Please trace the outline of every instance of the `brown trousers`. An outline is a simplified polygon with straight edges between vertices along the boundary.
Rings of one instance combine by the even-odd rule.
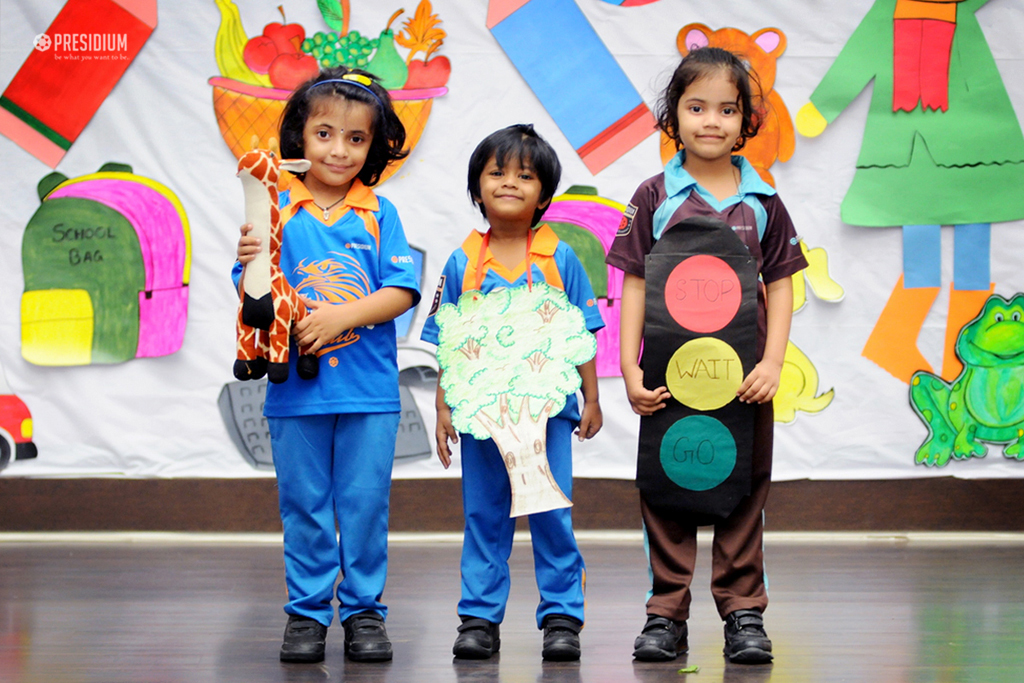
[[[726,520],[714,523],[711,591],[721,618],[738,609],[766,609],[768,602],[764,573],[763,550],[763,510],[771,483],[772,445],[774,424],[772,402],[757,405],[754,431],[750,496],[745,497]],[[647,614],[661,616],[680,621],[688,620],[697,550],[697,529],[703,520],[687,516],[664,514],[648,506],[641,495],[641,508],[649,550],[650,567],[653,575],[652,595],[647,603]]]

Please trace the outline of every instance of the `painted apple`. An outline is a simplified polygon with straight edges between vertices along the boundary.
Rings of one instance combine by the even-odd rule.
[[[448,58],[444,56],[437,56],[426,62],[419,60],[411,60],[408,65],[408,77],[404,86],[405,89],[432,88],[444,86],[449,79],[451,68]]]
[[[303,26],[295,23],[289,24],[283,24],[274,22],[265,26],[263,35],[271,39],[277,48],[278,54],[301,53],[301,46],[302,42],[305,38],[305,30]]]
[[[293,90],[303,83],[319,73],[319,65],[314,57],[301,52],[297,54],[293,53],[279,54],[270,65],[268,74],[273,87],[284,90]]]
[[[243,59],[246,65],[254,72],[258,74],[267,74],[269,70],[270,65],[278,55],[278,50],[273,40],[266,36],[261,35],[252,38],[248,40],[243,52]]]

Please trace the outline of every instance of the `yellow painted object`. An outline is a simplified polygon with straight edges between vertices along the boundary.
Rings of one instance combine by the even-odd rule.
[[[221,20],[215,40],[215,57],[220,73],[224,77],[259,86],[271,87],[269,76],[253,72],[244,61],[244,51],[248,38],[245,32],[237,6],[230,0],[214,0],[221,14]]]
[[[816,413],[826,408],[834,397],[834,388],[817,397],[819,379],[816,368],[811,361],[791,340],[788,343],[778,391],[774,399],[774,417],[777,422],[793,422],[797,411]],[[819,299],[830,302],[838,302],[845,296],[845,290],[831,276],[828,269],[828,256],[826,251],[820,247],[809,249],[802,240],[799,247],[809,263],[809,267],[793,276],[793,312],[799,311],[806,303],[807,285]]]
[[[789,423],[795,419],[797,411],[816,413],[825,409],[834,399],[834,389],[830,389],[823,394],[817,395],[819,380],[816,368],[807,356],[794,344],[788,342],[778,390],[773,400],[774,416],[775,421]]]
[[[828,265],[828,255],[824,248],[817,247],[810,250],[802,240],[800,245],[809,265],[803,272],[803,274],[816,297],[821,300],[831,302],[841,301],[844,296],[845,292],[841,285],[831,277]]]
[[[798,112],[796,118],[796,128],[799,133],[806,137],[815,137],[821,134],[827,126],[826,120],[813,103],[807,102]]]
[[[29,290],[23,294],[21,306],[22,336],[22,355],[28,362],[42,366],[69,366],[90,364],[92,359],[94,313],[91,298],[86,290],[78,289]]]

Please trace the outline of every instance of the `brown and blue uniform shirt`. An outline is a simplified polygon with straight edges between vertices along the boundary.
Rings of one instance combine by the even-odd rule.
[[[643,182],[634,193],[606,259],[607,263],[637,277],[645,278],[645,258],[666,229],[684,219],[697,216],[715,218],[729,225],[743,242],[756,262],[759,275],[757,355],[758,360],[763,356],[767,328],[766,319],[765,284],[791,276],[807,266],[792,220],[774,188],[763,181],[745,158],[733,155],[732,162],[740,171],[740,180],[737,194],[720,202],[697,183],[682,166],[686,152],[680,152],[665,166],[665,171]]]

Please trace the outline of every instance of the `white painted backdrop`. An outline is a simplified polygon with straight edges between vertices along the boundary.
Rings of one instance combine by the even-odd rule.
[[[270,477],[250,467],[231,443],[215,403],[222,386],[233,379],[235,294],[228,278],[244,204],[233,157],[221,138],[214,117],[207,78],[218,74],[213,47],[220,16],[213,0],[161,1],[159,27],[57,169],[71,178],[89,173],[111,160],[130,164],[136,173],[169,186],[181,198],[191,223],[193,262],[188,324],[183,349],[171,356],[108,366],[49,368],[30,365],[20,356],[21,235],[37,206],[36,183],[51,170],[8,140],[0,137],[3,182],[0,197],[0,359],[11,388],[33,411],[38,459],[11,463],[1,476]],[[927,432],[908,405],[907,388],[859,353],[902,267],[900,230],[850,227],[839,220],[839,206],[854,172],[871,86],[817,139],[798,138],[793,159],[772,168],[781,195],[808,245],[828,249],[834,277],[847,291],[842,303],[825,303],[812,298],[794,320],[792,338],[817,366],[822,389],[835,388],[835,399],[826,410],[776,427],[775,478],[859,479],[933,476],[990,477],[1024,476],[1024,464],[1006,460],[994,446],[988,457],[933,470],[914,465],[913,454]],[[448,34],[442,51],[453,63],[448,95],[435,100],[427,130],[406,165],[379,190],[398,206],[410,241],[428,250],[424,296],[428,300],[446,257],[481,220],[465,193],[465,168],[470,150],[489,132],[512,123],[531,122],[556,147],[564,166],[562,192],[571,184],[595,185],[603,196],[626,203],[639,182],[659,171],[658,137],[653,135],[596,176],[588,171],[486,29],[484,0],[435,0],[433,7]],[[795,116],[873,1],[735,0],[725,3],[667,0],[628,9],[596,0],[576,1],[645,101],[652,107],[677,60],[676,32],[689,22],[754,31],[773,25],[787,34],[788,48],[779,61],[775,87]],[[595,439],[576,448],[575,466],[578,477],[632,478],[638,420],[630,410],[618,377],[600,380],[606,427]],[[1017,0],[994,0],[977,14],[1017,111],[1024,118],[1024,16]],[[0,5],[0,87],[7,86],[31,49],[33,37],[45,31],[64,3],[60,0],[4,0]],[[1008,295],[1024,289],[1024,221],[993,225],[993,276],[997,292]],[[400,2],[352,0],[352,28],[376,36]],[[940,366],[948,288],[934,305],[919,345],[934,366]],[[237,0],[246,31],[253,36],[278,17],[277,1]],[[324,24],[313,0],[283,0],[288,19],[320,31]],[[458,476],[431,459],[397,464],[396,478]],[[421,391],[416,400],[429,426],[434,421],[431,396]],[[943,283],[951,279],[951,235],[944,234]],[[424,314],[418,312],[411,337],[416,339]]]

